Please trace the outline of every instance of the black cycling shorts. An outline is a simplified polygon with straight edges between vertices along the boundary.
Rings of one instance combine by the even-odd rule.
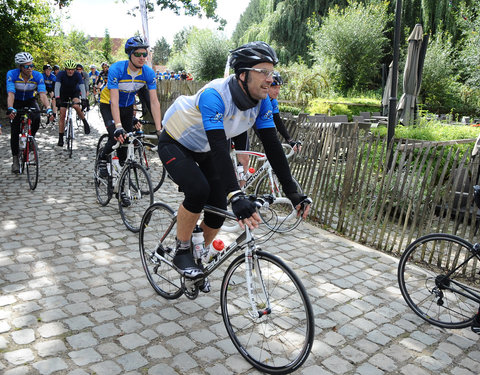
[[[206,203],[207,204],[226,210],[227,204],[226,194],[223,181],[213,159],[211,152],[197,153],[186,148],[163,131],[159,138],[158,149],[159,156],[164,166],[174,182],[179,186],[179,188],[185,195],[183,205],[187,210],[193,213],[200,213]],[[208,227],[216,229],[220,228],[224,222],[224,218],[217,215],[206,212],[204,215],[204,222]]]

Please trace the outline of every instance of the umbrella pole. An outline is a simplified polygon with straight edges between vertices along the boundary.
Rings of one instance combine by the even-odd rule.
[[[393,139],[396,125],[397,109],[396,111],[397,101],[397,82],[398,72],[399,50],[401,26],[401,22],[402,0],[397,0],[396,5],[394,37],[393,50],[393,58],[392,81],[389,102],[387,137],[387,146],[390,147]],[[393,152],[390,152],[387,169],[390,169],[392,164]]]

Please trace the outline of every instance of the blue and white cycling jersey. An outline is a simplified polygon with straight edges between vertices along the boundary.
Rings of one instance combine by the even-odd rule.
[[[272,109],[272,113],[275,114],[279,113],[279,105],[277,99],[271,99]]]
[[[96,71],[94,72],[93,74],[91,70],[89,73],[88,72],[90,82],[91,84],[95,84],[96,80],[100,73],[98,72],[100,71],[95,70]]]
[[[44,82],[47,90],[49,91],[53,91],[56,79],[56,77],[54,73],[50,73],[49,77],[48,75],[47,77],[46,73],[43,73]]]
[[[42,73],[36,71],[32,71],[29,79],[25,82],[23,78],[20,75],[20,70],[19,68],[8,71],[6,76],[7,92],[11,92],[15,94],[15,99],[24,101],[33,98],[35,91],[42,92],[46,92],[46,88],[43,77]]]
[[[162,124],[169,135],[188,149],[195,152],[205,152],[210,151],[210,146],[207,138],[206,131],[216,129],[224,129],[227,138],[232,138],[246,131],[255,124],[258,129],[276,127],[273,121],[271,101],[268,97],[260,101],[255,107],[242,111],[234,104],[228,84],[234,75],[226,78],[214,80],[205,86],[193,96],[180,96],[170,107],[165,114]]]
[[[107,85],[102,89],[100,102],[106,104],[110,103],[110,89],[119,89],[119,107],[128,107],[134,104],[136,94],[144,85],[150,90],[156,90],[156,79],[154,70],[148,66],[144,66],[136,72],[131,72],[128,67],[129,60],[115,62],[109,69]]]

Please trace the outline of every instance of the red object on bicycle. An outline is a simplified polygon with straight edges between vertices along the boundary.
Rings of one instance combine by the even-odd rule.
[[[218,251],[220,251],[224,249],[224,242],[220,239],[215,239],[212,244],[214,249]]]
[[[251,174],[255,173],[255,168],[251,167],[248,169],[249,174],[250,173]]]

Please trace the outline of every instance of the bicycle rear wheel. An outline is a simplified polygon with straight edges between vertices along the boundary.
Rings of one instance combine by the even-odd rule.
[[[160,159],[156,150],[156,145],[149,142],[143,142],[143,147],[138,148],[140,164],[142,164],[148,172],[152,181],[152,185],[154,192],[158,191],[162,185],[165,179],[166,171]]]
[[[282,233],[290,231],[297,227],[302,220],[301,216],[297,216],[297,212],[289,199],[285,197],[278,180],[275,174],[273,174],[273,186],[268,175],[266,173],[258,182],[255,188],[255,195],[260,196],[266,194],[274,194],[276,197],[275,201],[267,207],[259,209],[259,213],[263,223],[271,230],[277,232]],[[297,192],[302,193],[302,189],[298,182],[293,178],[297,188]]]
[[[142,265],[148,280],[152,287],[158,294],[167,299],[175,299],[180,297],[183,293],[181,282],[181,276],[171,265],[176,246],[176,217],[173,210],[168,205],[156,202],[146,210],[141,223],[139,237],[139,246]]]
[[[478,267],[480,258],[476,255],[472,244],[457,236],[446,234],[431,234],[419,238],[409,245],[401,256],[398,267],[398,281],[401,292],[409,307],[420,317],[431,324],[439,327],[453,329],[469,327],[479,308],[480,298]],[[472,293],[477,293],[475,297]]]
[[[110,201],[112,197],[113,193],[112,178],[110,174],[104,178],[100,176],[99,165],[99,157],[104,148],[101,148],[97,153],[95,162],[94,175],[94,182],[96,193],[97,200],[102,206],[106,206]]]
[[[132,163],[123,169],[122,173],[119,179],[118,200],[120,213],[123,221],[127,228],[133,232],[139,232],[141,220],[145,211],[153,202],[153,190],[149,176],[144,167],[137,163]]]
[[[257,251],[253,258],[252,279],[250,283],[253,290],[252,298],[258,312],[255,317],[251,315],[251,302],[247,290],[247,280],[246,276],[247,266],[244,255],[239,256],[229,265],[223,280],[221,290],[221,306],[223,319],[228,333],[235,346],[242,356],[258,370],[272,374],[284,374],[292,372],[299,368],[306,360],[312,348],[314,337],[314,316],[310,302],[303,285],[297,276],[284,262],[274,255],[261,251]],[[271,311],[265,311],[270,304]]]
[[[39,164],[37,143],[33,137],[29,137],[26,147],[23,152],[24,158],[24,166],[26,170],[28,182],[31,190],[35,189],[37,185],[39,176]]]
[[[67,149],[68,154],[69,158],[72,158],[73,148],[73,121],[71,117],[69,119],[68,117],[66,137]]]

